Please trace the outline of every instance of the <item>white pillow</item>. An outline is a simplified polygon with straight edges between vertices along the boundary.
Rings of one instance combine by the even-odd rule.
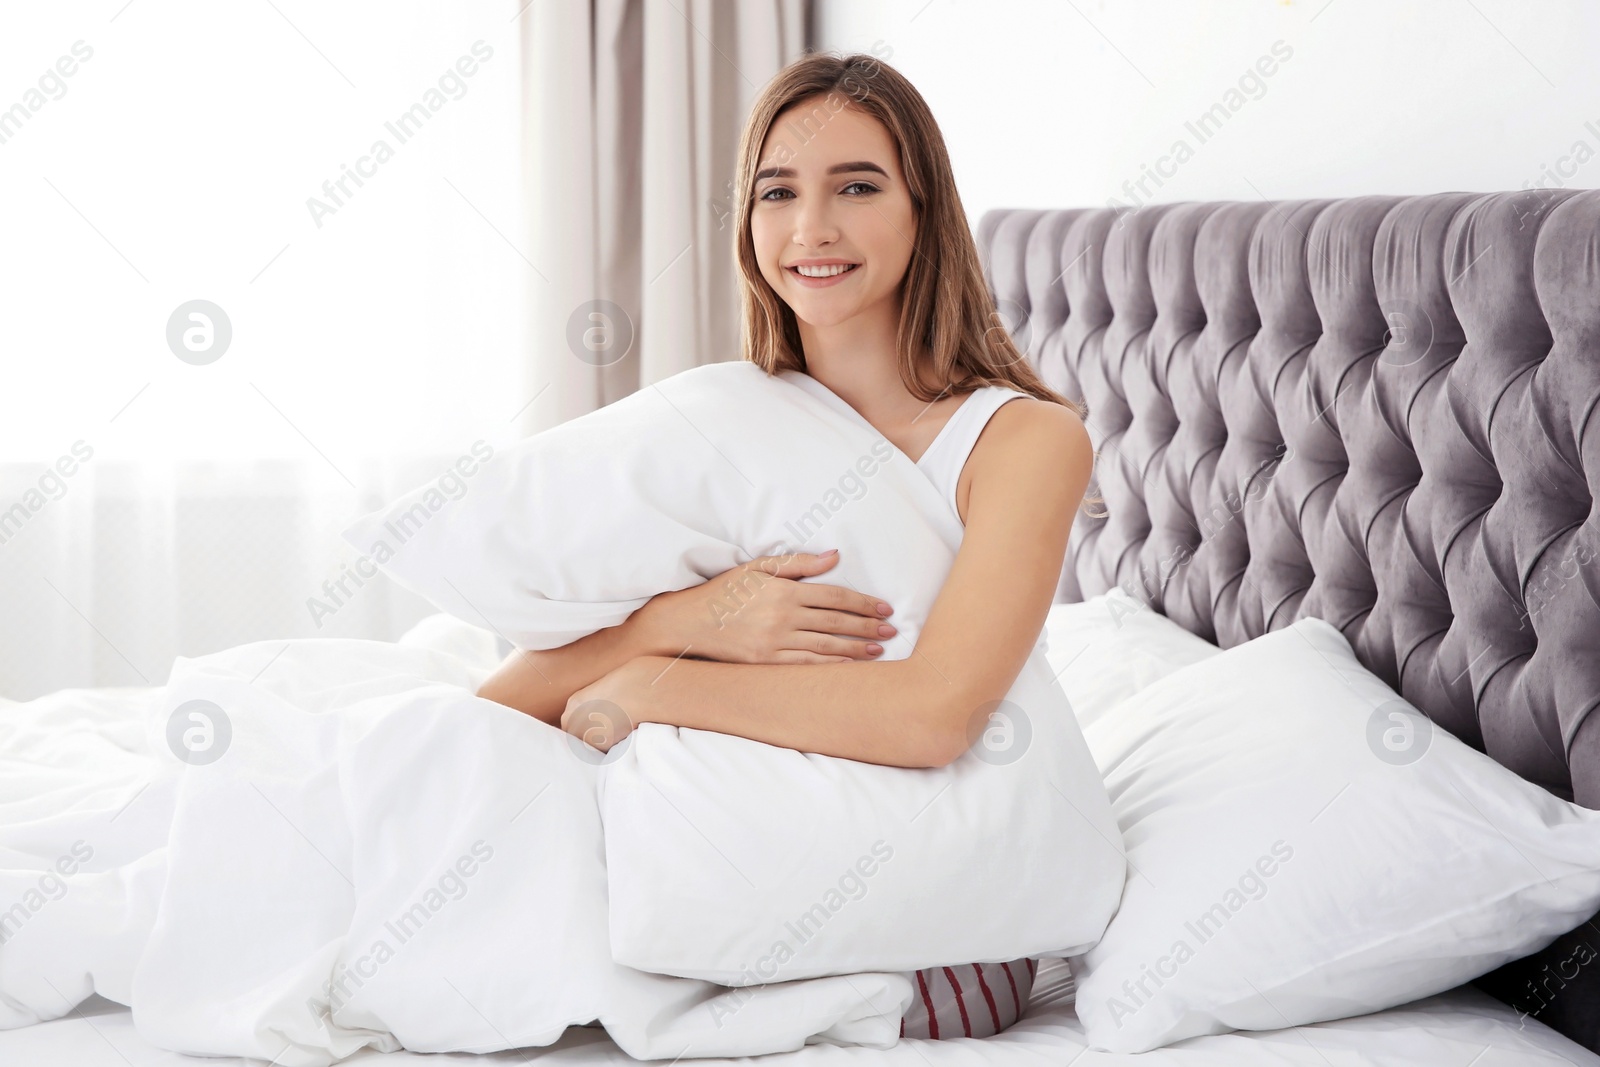
[[[1115,588],[1082,602],[1052,604],[1046,619],[1047,657],[1072,706],[1080,726],[1085,728],[1137,691],[1179,669],[1219,653],[1221,649],[1136,600],[1121,588]]]
[[[882,766],[793,751],[718,732],[643,723],[600,770],[599,791],[610,886],[610,933],[614,960],[637,969],[739,986],[866,971],[898,971],[1081,953],[1101,935],[1120,898],[1126,867],[1103,784],[1068,705],[1044,657],[1035,651],[972,749],[946,768],[917,769]]]
[[[1099,943],[1071,962],[1078,985],[1077,1011],[1093,1048],[1142,1053],[1194,1035],[1273,1029],[1368,1013],[1445,991],[1546,945],[1600,909],[1600,813],[1565,802],[1433,725],[1358,663],[1342,634],[1322,619],[1307,618],[1178,671],[1135,694],[1084,732],[1106,779],[1127,848],[1129,874],[1120,908]]]

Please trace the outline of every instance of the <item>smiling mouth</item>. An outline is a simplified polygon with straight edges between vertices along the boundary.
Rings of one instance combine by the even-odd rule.
[[[822,274],[803,274],[798,267],[792,266],[785,268],[798,276],[815,280],[824,280],[846,274],[858,268],[860,264],[851,264],[840,270],[834,270],[830,268],[830,273]]]

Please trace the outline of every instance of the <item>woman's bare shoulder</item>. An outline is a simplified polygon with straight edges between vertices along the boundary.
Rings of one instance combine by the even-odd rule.
[[[995,481],[1030,484],[1059,484],[1075,482],[1081,474],[1086,480],[1094,458],[1088,432],[1076,410],[1055,402],[1027,396],[1006,401],[991,415],[973,447],[957,484],[957,511],[964,524],[970,522],[970,507],[974,487]]]
[[[1046,455],[1059,457],[1064,453],[1069,454],[1088,444],[1087,429],[1077,411],[1066,405],[1030,396],[1021,396],[1006,401],[993,413],[974,447],[974,459],[980,449],[990,453],[1013,453],[1019,449],[1033,449],[1043,447]]]

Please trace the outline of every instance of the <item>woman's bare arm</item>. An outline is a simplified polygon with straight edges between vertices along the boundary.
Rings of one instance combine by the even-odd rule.
[[[894,636],[895,628],[884,618],[877,599],[853,589],[829,584],[803,584],[798,580],[828,571],[838,560],[809,552],[756,557],[696,586],[656,595],[621,623],[555,649],[513,653],[478,691],[479,695],[558,726],[571,695],[632,660],[653,655],[683,659],[751,663],[833,662],[855,658],[870,659],[883,650],[870,639]]]
[[[672,655],[674,650],[665,647],[642,607],[619,625],[603,629],[561,647],[537,651],[514,650],[477,691],[477,695],[532,716],[559,729],[561,715],[571,695],[634,657],[646,655]]]

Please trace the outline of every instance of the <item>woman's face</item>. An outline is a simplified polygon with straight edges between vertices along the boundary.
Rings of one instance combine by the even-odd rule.
[[[799,102],[777,115],[763,144],[754,185],[751,218],[752,243],[763,277],[802,322],[819,327],[838,325],[870,310],[897,316],[900,290],[912,252],[917,226],[892,137],[878,120],[846,105],[841,93]],[[855,264],[837,277],[813,280],[801,276],[794,267],[814,261],[823,264]]]

